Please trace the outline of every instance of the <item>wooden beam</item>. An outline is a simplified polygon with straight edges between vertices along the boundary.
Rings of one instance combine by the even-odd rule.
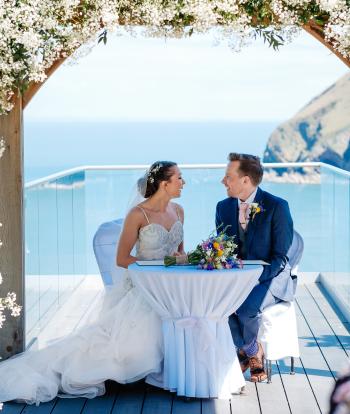
[[[311,19],[308,23],[303,26],[303,29],[312,36],[320,42],[326,47],[334,54],[346,65],[350,68],[350,58],[345,58],[341,53],[334,49],[333,45],[326,40],[324,35],[323,28],[316,23],[312,20]]]
[[[0,297],[6,296],[7,292],[15,292],[17,296],[17,304],[24,306],[24,231],[23,208],[23,128],[22,101],[21,97],[16,97],[14,109],[6,115],[0,116],[0,137],[5,140],[7,148],[3,156],[0,160],[0,221],[3,225],[1,229],[1,237],[3,244],[0,250],[0,270],[3,276],[3,283],[0,287]],[[0,332],[0,356],[4,359],[24,350],[24,311],[22,310],[20,317],[15,318],[7,314],[7,319]]]
[[[26,107],[34,96],[45,83],[49,78],[64,62],[67,58],[68,56],[66,57],[57,59],[53,64],[46,72],[47,78],[41,83],[32,82],[24,93],[23,95],[22,102],[23,109]]]

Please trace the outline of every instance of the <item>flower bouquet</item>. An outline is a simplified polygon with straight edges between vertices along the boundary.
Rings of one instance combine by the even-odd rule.
[[[209,270],[220,269],[228,269],[241,267],[241,264],[237,258],[235,252],[237,245],[234,241],[234,236],[228,236],[224,233],[227,227],[216,236],[212,233],[209,238],[203,241],[192,251],[187,254],[187,260],[181,262],[185,264],[197,265],[201,269]],[[177,256],[165,256],[164,261],[164,266],[169,266],[179,264],[177,260]]]

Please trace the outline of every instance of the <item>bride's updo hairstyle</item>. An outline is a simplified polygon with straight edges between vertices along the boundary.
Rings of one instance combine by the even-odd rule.
[[[178,165],[174,162],[168,161],[155,161],[150,167],[145,176],[146,182],[144,197],[148,198],[155,194],[158,190],[161,182],[170,180],[170,179],[173,174],[172,168]]]

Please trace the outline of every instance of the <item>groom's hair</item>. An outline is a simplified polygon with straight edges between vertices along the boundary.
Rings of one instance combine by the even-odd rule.
[[[239,170],[243,176],[244,175],[249,176],[253,184],[257,186],[261,183],[263,176],[263,167],[258,156],[253,155],[249,154],[239,153],[229,153],[228,159],[230,162],[235,161],[239,161]]]

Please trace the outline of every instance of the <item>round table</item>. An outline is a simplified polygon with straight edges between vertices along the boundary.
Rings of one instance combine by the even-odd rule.
[[[135,263],[128,268],[132,281],[150,305],[161,316],[164,344],[164,363],[163,372],[159,375],[149,375],[147,382],[175,392],[183,396],[203,398],[230,398],[232,393],[237,393],[245,383],[234,347],[227,318],[242,304],[258,281],[263,269],[261,265],[250,265],[240,269],[228,269],[209,271],[198,269],[194,266],[140,266]]]

